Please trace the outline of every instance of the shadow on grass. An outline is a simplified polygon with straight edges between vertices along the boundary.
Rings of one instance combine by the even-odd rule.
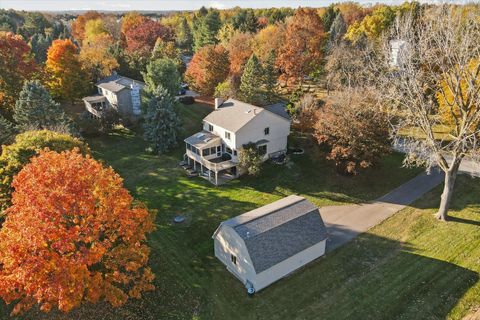
[[[219,319],[240,319],[244,318],[251,319],[425,319],[445,319],[451,310],[470,287],[480,279],[478,273],[447,262],[415,254],[411,248],[398,242],[368,234],[363,234],[344,247],[312,263],[256,294],[254,299],[248,298],[242,285],[227,271],[214,274],[211,291],[224,293],[216,296],[215,302],[206,318]]]

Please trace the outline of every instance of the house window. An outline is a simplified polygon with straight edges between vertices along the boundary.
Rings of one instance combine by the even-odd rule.
[[[233,150],[233,155],[236,156],[237,156],[237,150]]]
[[[225,138],[229,140],[230,140],[231,136],[230,137],[230,132],[225,131]]]
[[[231,254],[231,262],[236,265],[237,263],[237,257],[235,255]]]
[[[210,154],[210,149],[208,148],[204,149],[202,151],[202,156],[209,156]]]
[[[265,135],[269,135],[270,131],[269,132],[269,127],[267,127],[264,129],[264,133]]]
[[[216,147],[211,147],[210,150],[210,154],[212,154],[212,155],[216,153]]]
[[[188,150],[192,150],[192,149],[191,145],[187,143],[186,146]]]
[[[217,146],[217,152],[221,152],[222,148],[221,146]]]
[[[260,155],[265,155],[267,152],[267,145],[263,145],[258,147],[258,151]]]
[[[211,132],[213,132],[213,125],[209,124],[208,126],[208,130]]]
[[[232,154],[232,149],[228,147],[226,147],[226,152],[230,154]]]

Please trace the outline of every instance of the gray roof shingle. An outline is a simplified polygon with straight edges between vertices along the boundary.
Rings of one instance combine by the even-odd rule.
[[[268,269],[286,259],[326,239],[327,235],[326,229],[317,207],[303,197],[295,196],[290,196],[266,206],[256,209],[224,222],[224,224],[228,225],[233,228],[236,232],[244,241],[257,274]]]
[[[135,83],[139,85],[141,87],[145,86],[145,83],[116,74],[115,74],[103,79],[96,83],[96,86],[100,87],[112,92],[118,92],[126,88],[130,88],[131,84]]]
[[[288,120],[291,120],[291,118],[286,109],[286,105],[283,103],[277,103],[265,107],[265,109],[282,117]]]
[[[228,99],[220,105],[220,107],[209,114],[203,120],[221,127],[231,132],[236,132],[261,113],[267,111],[277,114],[288,120],[290,120],[285,110],[282,114],[280,104],[270,106],[265,108],[257,106],[234,99]],[[286,113],[287,119],[285,116]]]

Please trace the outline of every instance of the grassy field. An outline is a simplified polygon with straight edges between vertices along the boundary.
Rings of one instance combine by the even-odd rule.
[[[158,210],[157,229],[150,237],[149,242],[152,249],[150,264],[156,275],[156,290],[144,295],[143,299],[129,301],[123,308],[113,309],[107,304],[87,305],[67,315],[56,313],[45,315],[34,310],[25,315],[24,319],[441,319],[448,317],[459,319],[475,307],[480,307],[480,280],[480,185],[478,181],[463,177],[459,180],[452,213],[456,220],[449,223],[437,223],[432,216],[439,201],[440,189],[433,191],[412,207],[404,210],[360,237],[250,298],[243,287],[213,256],[213,244],[211,236],[220,221],[293,193],[304,195],[318,205],[357,203],[377,198],[415,175],[419,171],[401,168],[401,155],[395,154],[386,157],[379,166],[355,177],[344,177],[336,174],[330,164],[325,162],[314,147],[306,148],[306,154],[292,158],[288,167],[269,164],[259,178],[245,177],[218,188],[199,178],[188,179],[177,165],[184,151],[182,146],[170,154],[159,156],[144,153],[146,145],[136,133],[125,130],[118,130],[106,137],[93,138],[88,141],[96,157],[112,167],[124,177],[126,186],[136,198],[144,202],[152,209]],[[199,129],[201,118],[212,109],[201,104],[180,108],[186,135]],[[176,214],[184,214],[189,218],[183,225],[173,225],[172,220]],[[3,318],[11,307],[1,306]],[[294,144],[306,144],[295,140]]]

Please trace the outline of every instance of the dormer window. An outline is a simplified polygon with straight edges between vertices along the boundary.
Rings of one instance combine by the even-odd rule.
[[[229,140],[231,139],[231,137],[230,132],[225,131],[225,138]]]
[[[266,127],[264,130],[264,134],[267,135],[269,135],[270,132],[269,127]]]

